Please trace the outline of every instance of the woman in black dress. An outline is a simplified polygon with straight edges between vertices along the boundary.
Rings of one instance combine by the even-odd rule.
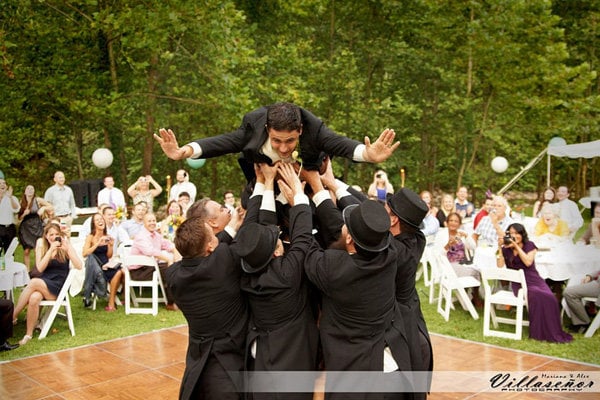
[[[71,262],[74,268],[81,269],[82,263],[66,236],[61,233],[61,229],[58,224],[50,223],[45,228],[42,237],[36,242],[36,268],[40,272],[40,276],[32,279],[22,292],[14,309],[13,319],[15,323],[20,312],[27,306],[27,325],[25,337],[18,343],[23,346],[31,339],[39,316],[39,305],[42,300],[54,300],[60,292],[69,272],[69,263]]]

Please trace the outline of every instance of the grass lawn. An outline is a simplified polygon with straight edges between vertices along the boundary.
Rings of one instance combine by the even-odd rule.
[[[448,323],[437,311],[437,290],[434,304],[429,304],[429,288],[425,287],[422,279],[416,284],[420,296],[422,309],[430,332],[442,334],[455,337],[489,344],[507,348],[594,364],[600,364],[600,331],[596,332],[592,338],[584,338],[583,334],[573,334],[574,340],[570,343],[562,344],[539,341],[528,338],[529,332],[528,326],[523,328],[523,337],[521,341],[494,337],[483,337],[483,309],[478,309],[479,319],[474,321],[468,311],[463,310],[459,302],[455,301],[455,308],[451,310]],[[566,327],[569,322],[566,315],[563,323]],[[507,330],[514,327],[507,325]],[[499,315],[503,312],[498,310]]]

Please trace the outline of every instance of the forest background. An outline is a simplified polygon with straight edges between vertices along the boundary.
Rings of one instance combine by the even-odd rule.
[[[64,170],[68,180],[99,179],[109,171],[124,190],[141,175],[152,174],[164,187],[167,176],[188,165],[167,159],[151,136],[164,126],[175,130],[180,143],[237,129],[245,112],[279,101],[291,101],[313,112],[336,132],[363,141],[365,134],[373,140],[386,127],[395,129],[401,145],[392,158],[378,166],[334,159],[335,173],[366,189],[377,167],[386,170],[394,186],[400,186],[400,168],[406,170],[406,186],[419,190],[454,192],[459,185],[467,185],[479,203],[487,189],[497,190],[546,147],[550,139],[558,135],[571,144],[600,139],[599,32],[600,2],[593,0],[453,0],[299,0],[292,2],[273,0],[252,1],[138,0],[3,0],[0,12],[0,167],[19,197],[27,184],[33,184],[42,196],[56,170]],[[190,171],[199,193],[218,199],[225,189],[241,190],[245,182],[234,155],[208,160],[203,168]],[[600,184],[600,159],[554,159],[550,182],[555,186],[567,183],[576,199],[586,194],[587,187]],[[546,165],[542,161],[512,187],[521,192],[538,192],[546,185]],[[109,147],[116,158],[108,171],[96,168],[90,159],[94,149]],[[498,155],[508,159],[510,166],[504,174],[493,173],[489,162]]]

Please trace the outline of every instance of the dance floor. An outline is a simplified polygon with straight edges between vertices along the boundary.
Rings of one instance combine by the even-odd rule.
[[[187,325],[140,335],[27,358],[0,363],[0,399],[144,399],[176,399],[184,369],[184,362],[187,343]],[[594,399],[599,397],[600,382],[594,379],[600,372],[600,365],[584,364],[517,351],[513,351],[483,344],[432,334],[435,360],[434,380],[430,399],[461,399],[465,398],[484,399],[512,398],[525,399]],[[485,384],[477,391],[458,392],[459,389],[472,387],[474,379],[489,384],[489,378],[493,375],[491,371],[520,372],[528,377],[537,376],[544,378],[541,371],[574,371],[591,373],[596,393],[554,392],[537,393],[523,392],[493,393],[485,390]],[[462,381],[446,371],[465,374]],[[314,399],[322,399],[322,393],[316,393]],[[34,341],[28,345],[35,345]]]

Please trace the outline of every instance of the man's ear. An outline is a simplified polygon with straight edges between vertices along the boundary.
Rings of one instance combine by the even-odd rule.
[[[395,214],[391,214],[393,215],[390,215],[390,220],[391,226],[394,226],[399,223],[399,218]]]
[[[207,255],[209,255],[215,251],[216,247],[216,245],[213,245],[213,241],[209,241],[209,243],[207,243],[205,253]],[[219,243],[217,240],[217,246],[218,244]]]
[[[303,126],[301,123],[299,130],[299,134],[301,135],[303,130]]]
[[[215,218],[210,218],[205,221],[207,222],[209,226],[213,227],[217,226],[217,224],[215,220]]]

